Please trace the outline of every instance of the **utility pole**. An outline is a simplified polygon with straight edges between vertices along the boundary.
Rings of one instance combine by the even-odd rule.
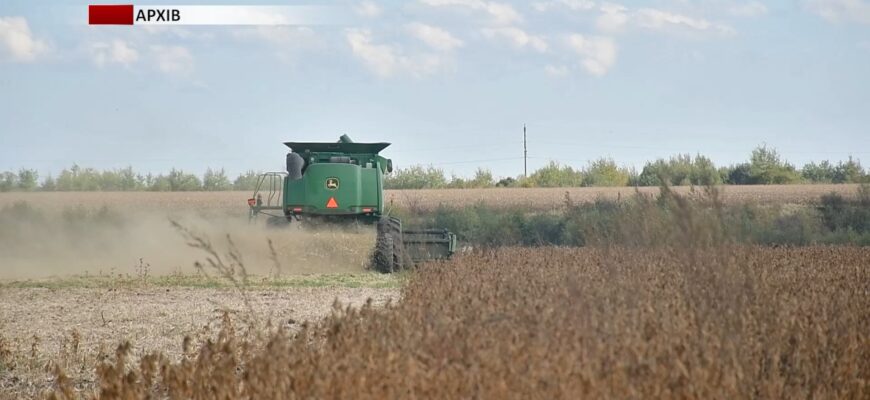
[[[526,126],[524,123],[523,128],[523,135],[524,155],[524,177],[527,177],[527,149],[526,130]]]

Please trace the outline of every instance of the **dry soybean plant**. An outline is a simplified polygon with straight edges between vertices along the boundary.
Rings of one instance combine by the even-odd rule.
[[[294,332],[261,324],[262,334],[238,337],[228,318],[220,334],[177,362],[155,352],[135,363],[128,360],[128,350],[122,345],[113,359],[98,365],[99,387],[93,397],[104,399],[168,398],[172,399],[427,398],[812,398],[866,399],[870,392],[870,248],[847,246],[766,247],[741,244],[728,240],[717,213],[718,195],[710,192],[698,207],[682,196],[667,194],[663,200],[675,203],[662,215],[652,206],[639,208],[635,220],[656,216],[648,222],[618,227],[618,233],[637,240],[623,245],[601,243],[583,248],[546,247],[532,248],[506,247],[466,253],[449,261],[427,263],[408,276],[399,303],[355,308],[335,304],[331,316]],[[234,278],[241,255],[220,256],[208,241],[189,233],[188,241],[209,254],[209,266],[236,280],[243,294],[244,278]],[[56,398],[77,397],[62,369],[58,368]]]
[[[226,333],[180,362],[171,362],[157,354],[142,359],[137,367],[118,370],[110,366],[125,364],[123,347],[113,362],[101,366],[99,398],[240,398],[247,399],[342,398],[818,398],[862,399],[870,396],[870,270],[870,249],[854,247],[779,248],[726,245],[705,247],[692,254],[674,247],[626,248],[507,248],[469,254],[448,262],[429,264],[410,276],[399,303],[380,308],[368,305],[358,309],[335,306],[332,316],[295,334],[279,329],[261,343],[246,342]],[[70,393],[59,379],[58,399]]]
[[[169,220],[171,224],[187,242],[188,246],[203,251],[206,256],[205,263],[196,260],[194,265],[198,272],[208,279],[212,279],[211,271],[217,273],[217,277],[230,283],[241,299],[247,311],[247,315],[251,323],[257,324],[257,315],[252,306],[250,296],[248,292],[250,288],[250,277],[244,263],[242,255],[229,234],[225,236],[228,248],[226,254],[222,256],[206,235],[197,233],[174,220]],[[271,241],[269,241],[270,250],[274,251]]]

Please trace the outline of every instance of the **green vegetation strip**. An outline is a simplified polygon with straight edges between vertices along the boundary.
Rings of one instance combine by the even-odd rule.
[[[177,275],[138,277],[123,275],[110,276],[104,275],[77,275],[73,276],[0,282],[0,288],[46,288],[53,289],[76,288],[119,288],[164,287],[221,288],[228,288],[236,286],[230,280],[200,275]],[[399,288],[406,278],[403,274],[383,274],[373,273],[337,274],[315,274],[278,277],[248,277],[246,284],[239,278],[239,284],[244,287],[257,289],[307,287],[382,288]]]
[[[507,187],[658,186],[664,183],[672,185],[753,184],[826,183],[870,183],[870,172],[863,167],[858,159],[850,158],[836,162],[826,161],[807,163],[800,168],[784,159],[775,148],[762,145],[752,151],[747,161],[730,165],[718,165],[704,155],[676,154],[667,159],[661,158],[647,162],[640,171],[618,163],[610,157],[600,157],[582,166],[573,166],[552,161],[525,176],[509,177],[496,177],[489,169],[479,168],[472,177],[464,178],[457,176],[447,177],[443,169],[431,166],[414,165],[387,175],[384,180],[384,189],[481,188],[498,186]],[[224,169],[207,169],[202,176],[174,168],[167,174],[142,174],[129,167],[121,169],[101,170],[74,165],[63,170],[55,177],[50,175],[41,180],[36,169],[22,168],[17,171],[0,171],[0,192],[19,191],[203,191],[254,190],[259,180],[259,172],[248,171],[231,180]]]

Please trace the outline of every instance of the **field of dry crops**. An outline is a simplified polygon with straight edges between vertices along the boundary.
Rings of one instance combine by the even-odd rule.
[[[481,202],[496,207],[524,207],[531,210],[547,210],[562,207],[567,192],[574,202],[590,202],[599,199],[613,199],[626,198],[635,194],[635,190],[652,195],[658,193],[658,188],[652,187],[633,188],[629,187],[590,187],[586,188],[522,188],[391,190],[385,191],[385,202],[404,208],[425,211],[434,209],[440,204],[455,206],[471,205]],[[21,200],[37,206],[54,207],[59,205],[70,206],[100,207],[105,206],[122,209],[136,210],[185,211],[194,210],[206,213],[244,213],[249,192],[54,192],[38,193],[0,193],[0,208]],[[835,185],[770,185],[748,186],[722,186],[722,200],[730,203],[753,202],[761,204],[805,204],[817,201],[821,195],[836,192],[848,197],[854,196],[858,186],[850,184]],[[674,187],[677,193],[686,194],[694,190],[689,187]]]
[[[97,367],[99,398],[146,398],[150,396],[200,399],[223,398],[271,399],[300,398],[802,398],[866,399],[870,393],[870,249],[850,247],[767,248],[736,246],[677,248],[549,248],[529,249],[509,248],[464,256],[443,264],[433,264],[409,277],[398,303],[383,307],[337,308],[322,322],[293,333],[279,327],[261,330],[269,334],[239,334],[240,326],[228,327],[212,341],[180,358],[156,354],[134,361],[125,346]],[[76,392],[76,381],[60,373],[58,395],[73,397],[89,393]]]
[[[164,398],[191,399],[384,398],[870,398],[870,248],[850,246],[767,247],[734,244],[723,232],[704,202],[688,202],[639,228],[644,235],[661,238],[625,248],[604,242],[585,248],[505,248],[478,250],[395,277],[364,272],[373,238],[371,232],[297,229],[265,231],[244,221],[246,192],[215,193],[30,193],[0,194],[0,209],[22,199],[32,206],[25,219],[10,218],[0,232],[0,398],[35,397],[125,399]],[[441,203],[460,205],[481,201],[495,206],[546,209],[563,205],[566,189],[487,189],[481,190],[388,192],[387,200],[411,210],[432,210]],[[726,187],[724,201],[808,204],[832,190],[851,196],[855,186]],[[633,195],[633,189],[567,188],[574,202]],[[204,269],[192,268],[193,262],[207,258]],[[76,205],[91,211],[60,212]],[[112,212],[93,211],[105,205]]]
[[[629,198],[638,192],[647,195],[656,195],[660,192],[658,187],[583,187],[581,188],[517,188],[401,190],[385,192],[385,201],[394,203],[404,208],[417,209],[423,211],[431,210],[442,204],[453,206],[473,205],[479,202],[496,207],[519,207],[531,210],[550,210],[564,207],[566,192],[574,203],[592,202],[598,199],[613,200]],[[839,193],[846,197],[854,197],[859,185],[807,185],[729,186],[720,186],[723,202],[732,204],[748,202],[759,204],[807,204],[816,202],[821,195],[833,192]],[[703,192],[703,187],[672,187],[677,194],[688,195],[697,192]]]

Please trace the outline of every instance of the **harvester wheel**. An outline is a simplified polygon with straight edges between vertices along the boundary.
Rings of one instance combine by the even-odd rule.
[[[377,243],[373,261],[375,268],[379,271],[385,273],[390,273],[394,272],[396,268],[395,261],[394,242],[391,234],[387,233],[379,237]]]
[[[377,242],[372,262],[373,267],[380,272],[390,273],[402,270],[405,265],[405,261],[406,257],[404,251],[401,227],[399,220],[387,217],[379,220],[377,224]]]

